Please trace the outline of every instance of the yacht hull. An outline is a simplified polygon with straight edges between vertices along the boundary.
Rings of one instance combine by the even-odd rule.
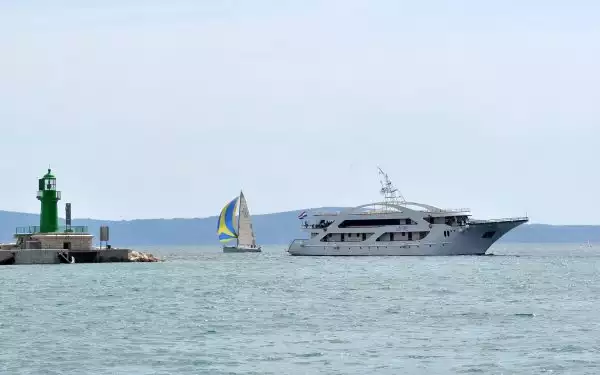
[[[261,248],[256,248],[236,247],[223,247],[223,252],[226,253],[257,253],[261,252]]]
[[[507,220],[503,221],[479,222],[470,224],[447,238],[440,232],[420,241],[411,241],[356,243],[348,242],[321,242],[306,240],[296,240],[291,243],[287,251],[290,255],[299,256],[448,256],[471,255],[485,255],[487,251],[495,242],[512,229],[526,222],[528,220]]]

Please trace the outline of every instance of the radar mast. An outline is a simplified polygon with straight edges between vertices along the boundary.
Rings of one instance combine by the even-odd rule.
[[[386,173],[382,169],[378,167],[380,178],[381,187],[380,192],[384,197],[384,202],[390,204],[401,205],[407,202],[399,190],[394,186]]]

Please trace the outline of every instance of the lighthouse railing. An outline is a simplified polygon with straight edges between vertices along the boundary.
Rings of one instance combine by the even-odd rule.
[[[88,233],[88,226],[59,226],[57,233]],[[17,227],[14,234],[21,235],[40,233],[40,226],[26,226],[22,227]]]

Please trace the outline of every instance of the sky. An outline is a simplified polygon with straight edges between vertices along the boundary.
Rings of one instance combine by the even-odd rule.
[[[252,214],[328,206],[354,206],[380,200],[378,166],[385,170],[407,200],[447,207],[469,207],[478,219],[529,215],[531,222],[555,224],[598,224],[600,167],[600,3],[596,1],[509,0],[403,1],[196,1],[70,0],[0,1],[0,137],[2,141],[0,210],[38,213],[37,181],[51,165],[64,202],[72,202],[74,217],[108,219],[206,217],[214,215],[243,188]]]

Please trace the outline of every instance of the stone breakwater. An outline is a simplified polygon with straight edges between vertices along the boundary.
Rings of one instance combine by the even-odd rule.
[[[128,255],[128,260],[131,262],[159,262],[164,261],[159,258],[149,253],[146,253],[132,250]]]
[[[133,262],[162,262],[163,260],[149,253],[127,249],[116,249],[75,250],[49,249],[26,249],[0,250],[0,265],[41,264],[53,264],[68,263],[72,264],[91,263]]]

